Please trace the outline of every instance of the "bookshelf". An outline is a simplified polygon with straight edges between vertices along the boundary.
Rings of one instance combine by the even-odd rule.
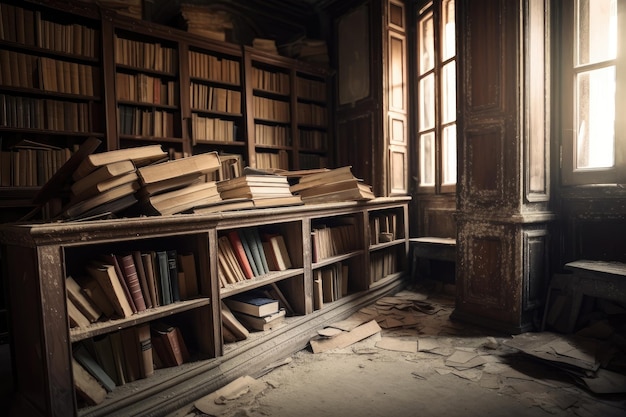
[[[408,250],[407,214],[409,197],[377,199],[366,203],[347,202],[225,212],[207,215],[185,215],[78,222],[0,225],[0,242],[2,246],[3,272],[7,276],[23,276],[24,280],[7,282],[8,299],[23,301],[11,305],[12,348],[14,353],[15,385],[18,406],[32,415],[102,416],[116,414],[163,415],[212,391],[219,384],[260,368],[279,358],[275,356],[289,354],[305,347],[311,334],[324,323],[343,318],[371,300],[398,289],[402,285]],[[195,255],[199,295],[176,302],[147,309],[120,319],[103,320],[78,328],[70,326],[67,313],[66,280],[68,276],[80,277],[92,259],[103,253],[116,253],[158,251],[172,249]],[[135,380],[112,390],[101,404],[85,407],[74,391],[70,363],[75,345],[161,321],[179,327],[190,354],[190,360],[182,365],[155,370],[152,376]],[[280,234],[285,239],[292,265],[287,269],[260,274],[250,279],[222,286],[218,277],[219,239],[231,231],[257,230],[260,236]],[[295,312],[279,328],[255,333],[245,340],[226,344],[222,342],[222,317],[220,301],[249,291],[262,289],[273,284],[279,287]],[[323,225],[330,227],[348,225],[353,226],[352,244],[329,256],[314,262],[312,232]],[[315,309],[314,288],[315,277],[337,269],[339,265],[348,269],[348,291],[324,303],[320,309]],[[373,217],[396,216],[396,236],[388,242],[374,244],[370,242],[370,224]],[[395,252],[398,268],[387,276],[374,280],[367,266],[373,258],[387,251]],[[242,358],[254,358],[241,366]],[[177,391],[179,396],[160,395]],[[48,352],[49,356],[38,355],[42,351]]]
[[[325,167],[329,165],[330,159],[328,148],[330,137],[329,85],[330,73],[326,70],[291,59],[260,51],[250,47],[244,47],[244,57],[246,72],[246,110],[250,157],[254,157],[252,166],[260,168],[301,169]]]
[[[3,23],[0,28],[0,154],[2,159],[0,175],[0,193],[3,207],[18,207],[24,205],[23,200],[11,198],[16,192],[32,199],[36,192],[66,160],[74,149],[88,137],[104,138],[105,129],[99,116],[104,110],[101,70],[102,65],[100,17],[88,8],[76,7],[63,12],[54,7],[36,6],[27,2],[1,2],[0,13]]]

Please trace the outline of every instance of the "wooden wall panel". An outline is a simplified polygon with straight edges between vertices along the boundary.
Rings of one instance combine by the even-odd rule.
[[[467,272],[473,279],[464,281],[465,285],[466,301],[473,303],[480,303],[491,308],[499,310],[503,310],[503,292],[505,288],[505,280],[502,260],[505,255],[502,241],[500,237],[494,236],[478,236],[469,238],[466,246],[468,253],[468,263]]]
[[[497,126],[466,132],[467,159],[466,162],[469,168],[468,192],[476,198],[482,200],[489,198],[494,199],[499,198],[503,195],[504,145],[504,133],[501,127]]]
[[[534,309],[543,305],[545,301],[547,279],[545,279],[548,275],[548,234],[546,230],[529,230],[522,233],[523,240],[524,264],[523,278],[522,309],[526,311]]]
[[[375,186],[373,174],[373,159],[375,154],[373,140],[377,136],[374,129],[374,114],[370,113],[366,113],[351,119],[344,118],[337,123],[337,130],[335,144],[337,152],[337,166],[351,165],[353,174],[357,177],[363,179],[365,183]]]

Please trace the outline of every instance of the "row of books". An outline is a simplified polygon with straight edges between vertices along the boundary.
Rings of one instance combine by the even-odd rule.
[[[176,82],[171,80],[164,80],[144,74],[131,74],[116,72],[116,96],[118,100],[122,100],[175,106],[177,101],[176,98]]]
[[[193,109],[241,114],[241,92],[236,90],[214,87],[192,82],[190,85],[190,104]]]
[[[16,128],[60,130],[79,132],[89,132],[92,127],[90,123],[91,108],[88,103],[58,101],[59,100],[39,99],[0,94],[0,126]]]
[[[207,80],[230,83],[240,85],[240,65],[238,61],[223,58],[194,51],[189,51],[189,67],[190,77],[200,78]]]
[[[72,327],[85,327],[101,319],[126,318],[151,308],[167,305],[199,295],[195,258],[193,253],[179,253],[175,250],[143,251],[136,250],[128,253],[116,254],[104,254],[90,262],[86,267],[86,274],[76,277],[68,276],[66,282],[68,313]]]
[[[398,264],[399,259],[398,257],[397,250],[392,248],[370,253],[370,276],[373,283],[387,276],[395,273],[399,271]]]
[[[314,309],[317,310],[321,309],[325,303],[329,303],[337,300],[348,294],[349,272],[349,268],[347,264],[338,262],[323,268],[313,270],[314,288]]]
[[[253,113],[255,118],[273,121],[283,123],[288,123],[290,120],[290,115],[289,102],[281,101],[257,96],[253,96]]]
[[[328,136],[326,132],[317,130],[306,130],[300,129],[298,132],[299,140],[299,144],[301,149],[323,150],[327,149],[328,143]],[[317,165],[320,166],[327,166],[325,165]]]
[[[57,51],[65,53],[95,58],[98,54],[95,29],[74,23],[70,24],[63,24],[42,19],[41,12],[3,3],[0,7],[0,40],[8,41]]]
[[[82,341],[74,344],[72,350],[72,364],[75,387],[78,394],[87,404],[94,405],[101,403],[109,392],[114,391],[115,387],[137,380],[151,377],[157,369],[176,366],[189,361],[189,353],[180,328],[161,322],[154,322],[124,329]]]
[[[278,72],[272,72],[253,67],[252,70],[252,76],[253,88],[277,93],[286,95],[290,93],[290,85],[289,74]]]
[[[256,164],[257,168],[264,169],[274,169],[289,170],[289,153],[285,150],[279,150],[276,152],[256,152]]]
[[[332,225],[334,226],[319,225],[313,226],[311,233],[312,252],[312,258],[313,262],[318,262],[324,259],[343,254],[358,249],[358,244],[356,224],[345,224],[343,225]]]
[[[282,271],[293,267],[283,235],[276,234],[259,233],[258,228],[243,228],[245,229],[233,230],[228,232],[218,238],[218,276],[222,287],[266,274],[272,271]]]
[[[121,105],[118,108],[118,118],[120,125],[120,134],[145,136],[164,137],[174,137],[174,113],[169,111],[146,109]]]
[[[254,128],[254,136],[255,144],[277,146],[290,146],[291,139],[290,136],[290,130],[288,126],[259,124],[257,123]]]
[[[81,64],[41,57],[39,60],[41,87],[43,90],[57,92],[80,95],[93,96],[99,94],[98,82],[93,82],[99,80],[99,68],[88,65]]]
[[[71,150],[68,148],[58,148],[38,146],[31,148],[14,148],[9,151],[0,151],[0,186],[14,187],[43,186],[52,176],[71,156]]]
[[[312,80],[300,77],[298,77],[296,81],[296,85],[297,93],[298,97],[311,100],[322,101],[326,101],[326,96],[327,86],[325,82],[316,80]]]
[[[403,230],[398,225],[398,215],[395,213],[377,213],[371,215],[369,221],[369,227],[370,245],[393,241],[398,238],[403,236]]]
[[[160,43],[156,43],[137,41],[120,37],[116,33],[115,40],[115,63],[128,66],[175,74],[177,71],[177,53],[175,49],[161,45]]]
[[[326,108],[322,106],[316,104],[302,103],[297,103],[297,115],[299,124],[305,124],[319,126],[327,126],[328,122],[328,112]]]
[[[205,117],[196,113],[192,113],[192,130],[194,140],[220,141],[223,142],[234,142],[236,139],[236,126],[233,120],[224,120],[217,118]]]

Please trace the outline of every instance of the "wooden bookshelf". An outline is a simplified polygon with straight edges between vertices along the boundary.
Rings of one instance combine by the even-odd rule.
[[[310,334],[326,320],[335,320],[358,308],[360,303],[398,289],[406,272],[408,198],[380,198],[366,203],[347,202],[225,212],[208,215],[187,215],[78,222],[0,225],[0,236],[4,273],[25,278],[7,282],[8,298],[23,301],[11,304],[12,349],[14,353],[15,385],[18,409],[28,415],[98,416],[123,414],[144,415],[154,406],[153,399],[159,396],[159,415],[174,411],[184,401],[189,403],[214,389],[214,385],[197,382],[218,378],[233,379],[276,360],[270,353],[277,344],[292,353],[304,347]],[[147,309],[122,319],[103,320],[80,327],[70,327],[66,306],[66,276],[79,277],[93,258],[102,253],[163,250],[170,248],[194,254],[200,294],[189,299]],[[180,328],[191,359],[179,367],[156,369],[153,376],[116,387],[101,404],[86,406],[74,392],[70,361],[74,345],[157,321],[165,321]],[[280,271],[272,271],[225,286],[220,285],[218,268],[219,238],[230,232],[256,230],[260,236],[280,234],[285,239],[292,266]],[[276,284],[294,311],[280,328],[263,332],[248,340],[226,344],[222,342],[222,321],[220,301],[244,292],[261,289]],[[349,246],[335,242],[341,250],[314,263],[312,231],[324,225],[331,227],[347,224],[353,227]],[[370,225],[373,217],[396,216],[396,237],[386,246],[370,244]],[[342,282],[338,277],[327,279],[339,267],[347,278],[346,292],[331,294],[319,309],[315,309],[314,284],[318,276],[324,276],[328,289]],[[249,357],[252,345],[262,350],[247,367],[236,366],[238,353]],[[367,268],[381,257],[389,258],[388,251],[396,257],[391,268]],[[183,395],[164,400],[162,394],[179,389],[188,382],[195,386]],[[371,275],[380,271],[387,276]]]

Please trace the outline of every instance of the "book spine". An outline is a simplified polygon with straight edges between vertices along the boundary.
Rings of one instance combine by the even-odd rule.
[[[132,255],[135,266],[136,267],[140,285],[146,307],[147,308],[152,308],[153,306],[152,300],[150,296],[150,291],[148,283],[145,269],[144,264],[142,260],[142,255],[140,251],[133,251]]]
[[[254,274],[250,264],[248,261],[247,256],[237,231],[230,231],[227,235],[233,249],[235,255],[247,279],[252,279],[254,276]]]
[[[167,253],[167,257],[169,276],[171,291],[172,302],[180,301],[179,278],[178,273],[177,258],[177,254],[176,250],[168,250]]]
[[[134,262],[132,254],[118,256],[118,261],[132,298],[137,312],[146,311],[146,306],[140,284],[136,266]]]
[[[242,230],[242,232],[246,239],[252,259],[251,263],[256,267],[257,276],[262,275],[266,273],[261,258],[260,252],[253,233],[251,229],[247,228]]]
[[[105,260],[109,262],[114,266],[115,273],[118,278],[124,293],[125,294],[131,309],[133,313],[137,312],[133,299],[125,279],[120,265],[116,256],[112,254],[105,255]]]
[[[254,277],[261,275],[256,264],[255,263],[247,237],[243,229],[237,231],[238,236],[243,248],[246,255],[246,259],[247,259],[253,273]]]
[[[172,303],[171,290],[169,278],[169,269],[167,251],[157,251],[156,253],[158,261],[158,268],[160,281],[161,297],[161,305],[167,305]]]
[[[263,247],[261,238],[259,232],[257,228],[249,229],[252,237],[259,252],[259,256],[265,273],[269,273],[269,267],[267,261],[265,252]]]
[[[140,366],[141,376],[144,378],[148,377],[154,374],[153,351],[152,343],[151,339],[150,328],[148,324],[146,324],[136,327],[136,331],[139,350]]]

